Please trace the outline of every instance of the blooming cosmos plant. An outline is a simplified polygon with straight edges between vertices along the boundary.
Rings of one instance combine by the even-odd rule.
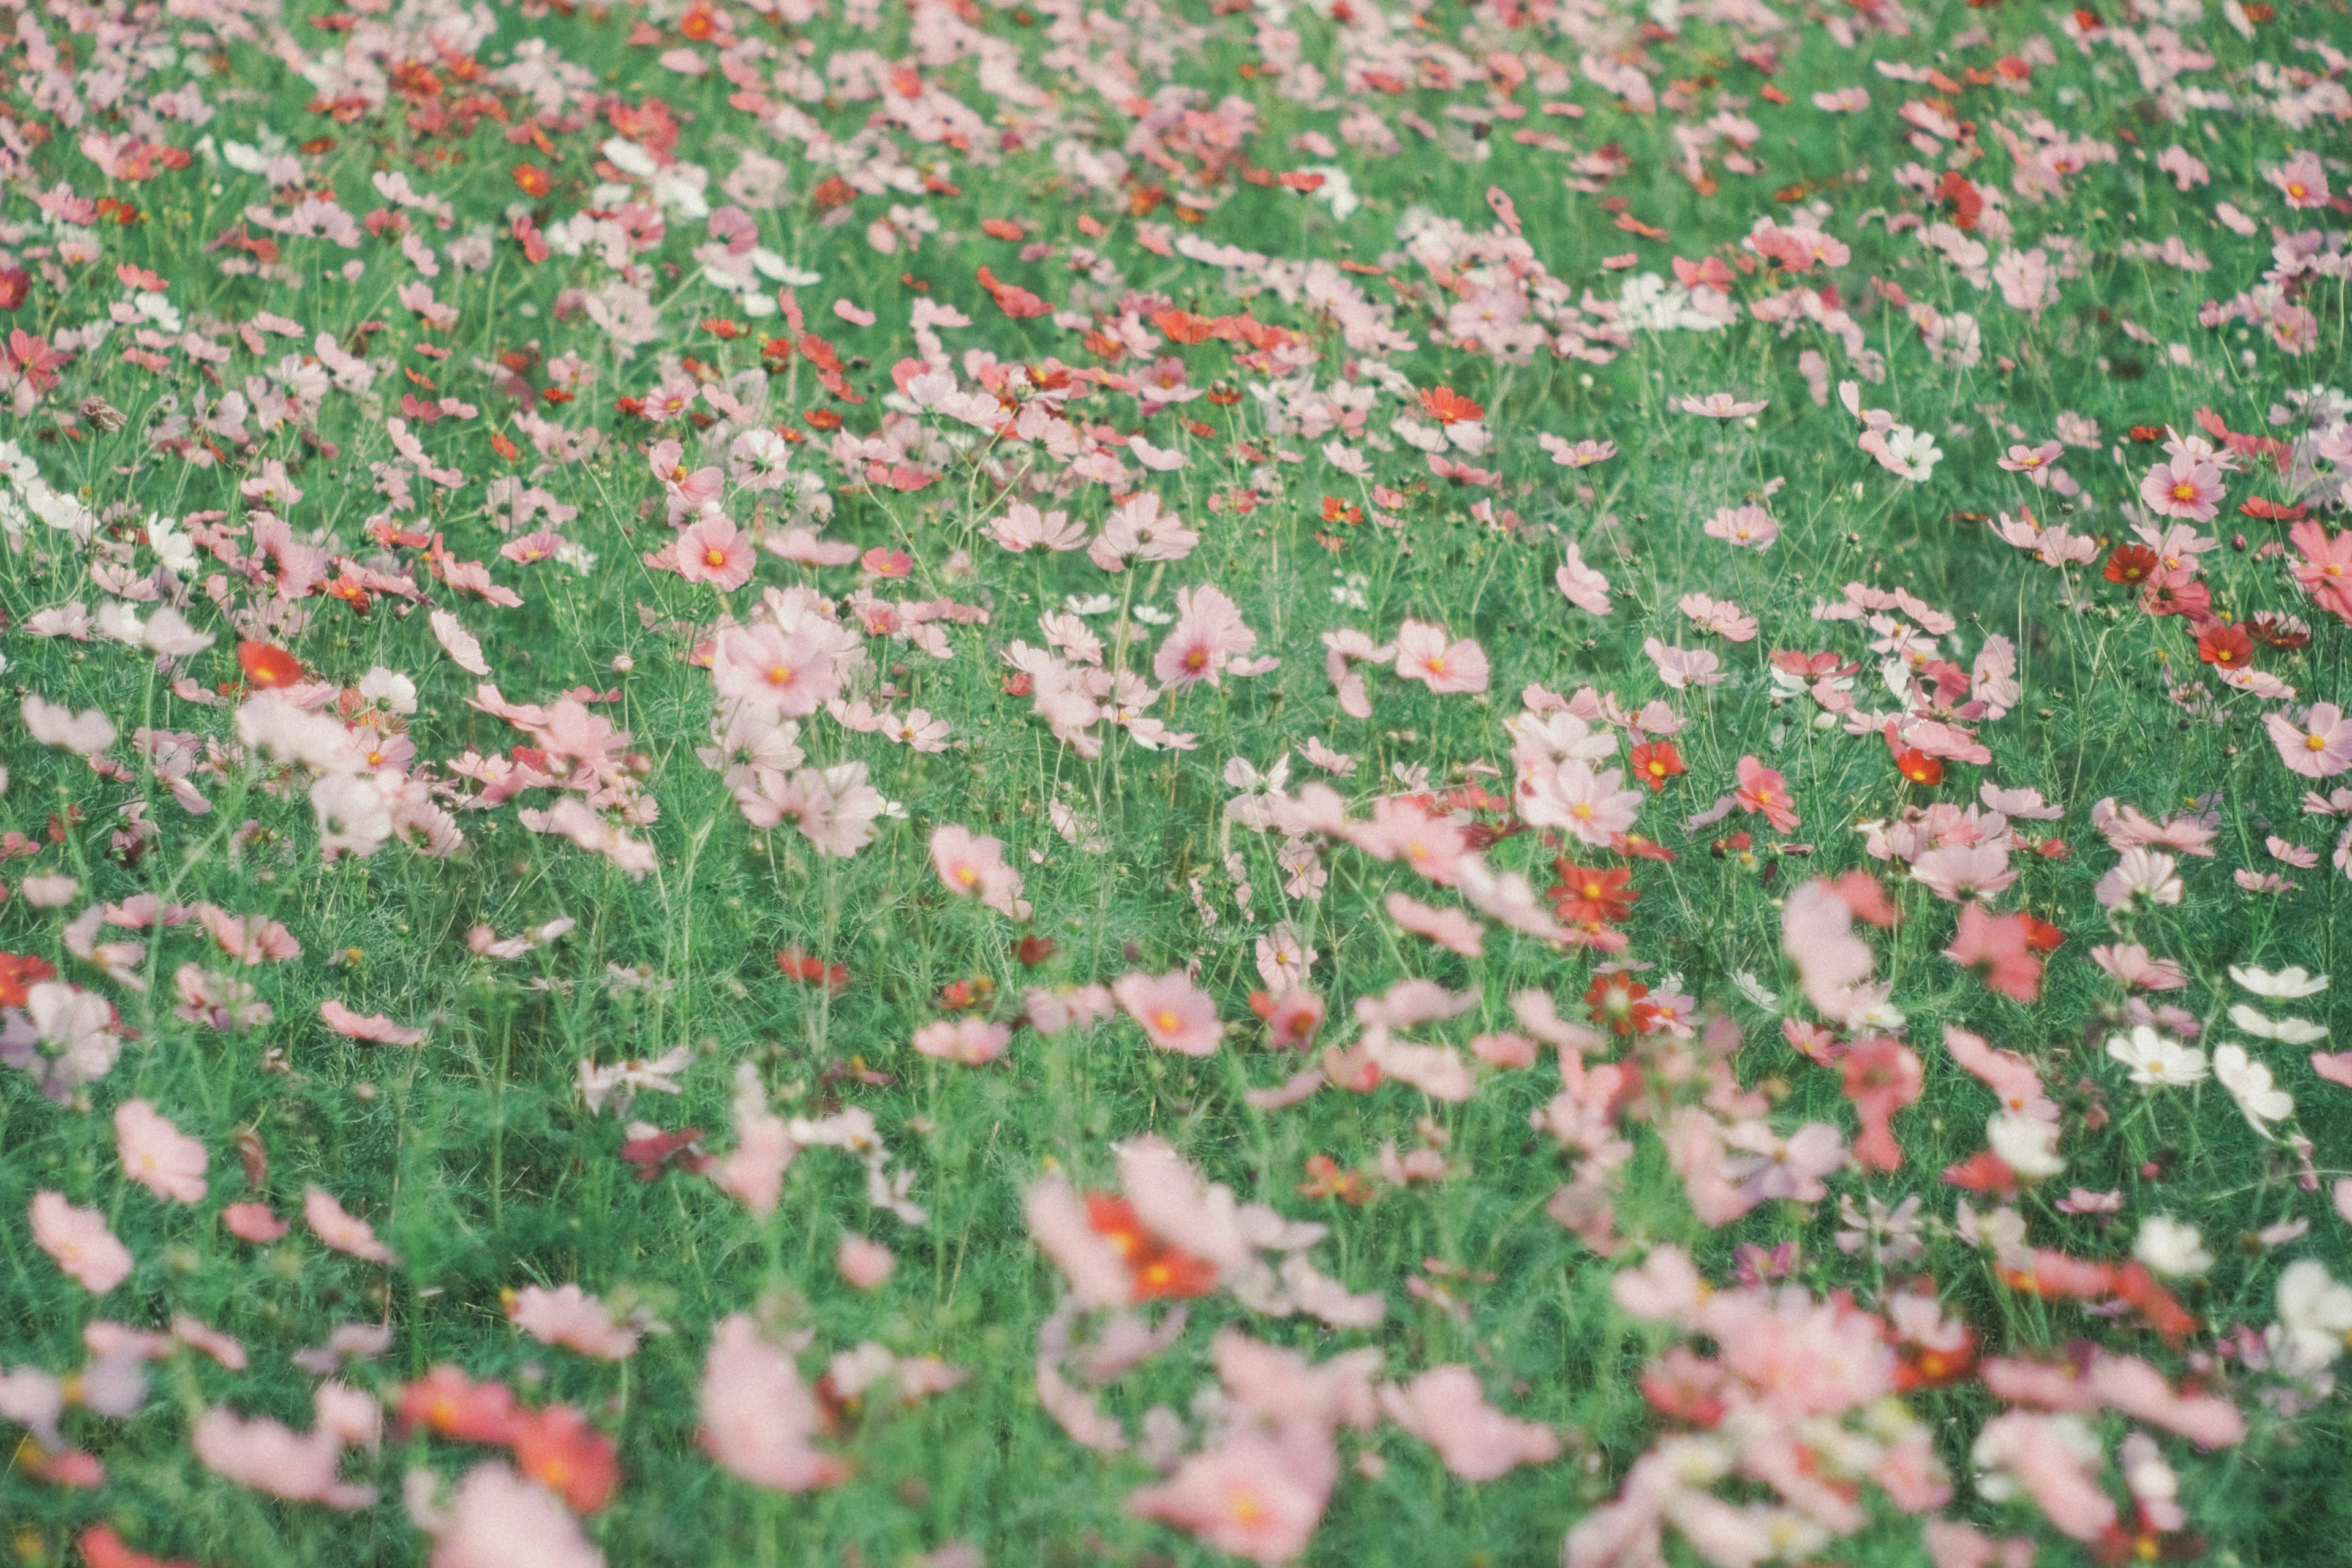
[[[607,1563],[1552,1562],[1580,1567],[2333,1561],[2352,1294],[2352,1052],[2336,1001],[2352,847],[2352,393],[2343,384],[2349,47],[2329,5],[1473,5],[690,0],[650,5],[90,4],[12,11],[0,101],[0,1519],[26,1563],[593,1568]]]

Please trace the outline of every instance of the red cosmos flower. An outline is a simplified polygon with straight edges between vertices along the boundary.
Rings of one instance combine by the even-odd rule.
[[[475,1382],[457,1367],[443,1363],[404,1389],[395,1416],[395,1432],[404,1436],[417,1426],[456,1440],[504,1446],[513,1442],[517,1428],[517,1405],[511,1389],[497,1381]]]
[[[1181,1252],[1150,1231],[1128,1202],[1102,1194],[1088,1194],[1086,1198],[1089,1226],[1105,1238],[1127,1263],[1133,1277],[1133,1300],[1193,1298],[1208,1294],[1216,1285],[1218,1275],[1216,1266]]]
[[[556,1493],[577,1514],[593,1514],[607,1506],[621,1479],[615,1447],[611,1438],[589,1425],[584,1415],[574,1407],[560,1405],[523,1413],[517,1420],[511,1440],[518,1468]]]
[[[1419,402],[1423,411],[1442,425],[1458,422],[1472,422],[1482,418],[1485,411],[1480,405],[1454,392],[1449,386],[1441,385],[1419,392]]]
[[[1630,917],[1631,907],[1642,895],[1630,886],[1631,873],[1627,868],[1584,868],[1563,858],[1555,860],[1555,868],[1563,880],[1548,893],[1556,900],[1556,911],[1561,920],[1576,924],[1593,925],[1620,922]]]
[[[627,1140],[621,1147],[620,1153],[625,1160],[636,1166],[639,1179],[646,1182],[656,1181],[672,1159],[690,1150],[704,1133],[699,1127],[688,1127],[676,1131]]]
[[[28,1002],[30,985],[53,977],[57,973],[56,966],[37,956],[0,952],[0,1006],[21,1007]]]
[[[1944,776],[1943,763],[1916,748],[1904,748],[1895,752],[1895,763],[1899,772],[1911,782],[1925,786],[1933,786],[1940,784]]]
[[[846,990],[851,977],[845,964],[827,965],[820,959],[808,956],[796,944],[776,952],[775,958],[779,970],[789,978],[806,984],[820,985],[835,994]]]
[[[1362,522],[1362,512],[1360,507],[1346,503],[1337,497],[1327,494],[1322,500],[1322,520],[1327,522],[1344,522],[1351,525]]]
[[[80,1553],[90,1568],[194,1568],[191,1559],[174,1559],[168,1562],[136,1552],[108,1526],[95,1524],[84,1531],[77,1542]]]
[[[2147,580],[2160,564],[2156,552],[2150,547],[2135,544],[2117,545],[2110,552],[2102,574],[2107,581],[2134,586]]]
[[[2242,626],[2217,624],[2205,627],[2198,637],[2197,648],[2200,661],[2224,669],[2249,668],[2253,660],[2253,639]]]
[[[249,640],[242,640],[237,644],[236,656],[249,686],[257,689],[272,689],[295,685],[303,679],[303,671],[299,661],[289,652],[273,645]]]
[[[1633,777],[1654,792],[1663,790],[1669,780],[1685,773],[1685,765],[1674,742],[1664,740],[1643,742],[1633,747],[1631,755]]]
[[[1662,1014],[1657,1005],[1643,999],[1649,994],[1645,984],[1619,971],[1597,975],[1583,997],[1594,1023],[1622,1037],[1648,1032]]]

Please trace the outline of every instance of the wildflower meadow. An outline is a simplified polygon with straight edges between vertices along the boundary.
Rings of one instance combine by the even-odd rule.
[[[34,1568],[1693,1568],[2352,1563],[2352,1418],[2336,1382],[2352,1332],[2352,4],[2335,0],[13,0],[0,33],[0,1560]]]

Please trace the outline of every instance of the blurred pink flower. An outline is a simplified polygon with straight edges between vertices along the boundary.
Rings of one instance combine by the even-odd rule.
[[[200,1142],[185,1135],[144,1100],[131,1100],[118,1107],[113,1119],[124,1175],[146,1187],[159,1198],[186,1204],[200,1203],[206,1194],[207,1152]]]
[[[584,1292],[577,1283],[568,1283],[553,1290],[531,1284],[514,1293],[507,1307],[509,1319],[520,1328],[545,1344],[566,1346],[587,1355],[606,1359],[625,1359],[639,1346],[640,1331],[618,1323],[602,1300]]]
[[[329,1247],[369,1262],[390,1264],[398,1262],[394,1253],[377,1239],[371,1226],[349,1214],[331,1195],[314,1184],[305,1190],[304,1215],[313,1233]]]
[[[815,1449],[812,1441],[824,1426],[823,1410],[789,1354],[761,1337],[751,1318],[739,1312],[718,1323],[701,1383],[699,1442],[719,1467],[746,1482],[776,1490],[797,1493],[842,1482],[851,1474],[846,1462]]]
[[[853,1232],[844,1236],[836,1249],[835,1265],[845,1281],[860,1290],[872,1290],[879,1288],[896,1269],[896,1258],[890,1248],[883,1244]]]
[[[1226,1026],[1218,1019],[1214,1001],[1195,987],[1182,971],[1171,971],[1155,977],[1131,972],[1113,983],[1112,990],[1122,1007],[1141,1026],[1154,1047],[1192,1057],[1207,1057],[1214,1052]]]
[[[1475,1374],[1466,1365],[1446,1364],[1423,1372],[1406,1384],[1384,1384],[1379,1392],[1382,1411],[1405,1431],[1434,1447],[1449,1471],[1466,1481],[1494,1480],[1521,1464],[1544,1464],[1559,1457],[1561,1446],[1556,1435],[1546,1426],[1508,1417],[1489,1404]]]
[[[101,1212],[72,1205],[58,1192],[45,1190],[37,1193],[31,1202],[29,1215],[34,1240],[64,1271],[95,1294],[104,1295],[129,1278],[134,1268],[133,1256],[111,1233]]]

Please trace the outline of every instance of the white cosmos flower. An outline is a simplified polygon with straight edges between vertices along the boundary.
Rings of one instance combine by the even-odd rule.
[[[2256,995],[2271,999],[2296,999],[2318,994],[2327,988],[2330,978],[2325,974],[2315,976],[2298,965],[2273,973],[2257,968],[2231,966],[2229,971],[2230,978],[2242,988]]]
[[[2112,1035],[2105,1044],[2106,1054],[2129,1068],[2131,1080],[2145,1087],[2185,1087],[2202,1081],[2209,1074],[2205,1052],[2166,1037],[2148,1026],[2137,1026],[2127,1034]]]
[[[2268,1067],[2252,1058],[2242,1045],[2230,1041],[2218,1047],[2213,1057],[2214,1074],[2235,1100],[2243,1115],[2257,1132],[2268,1135],[2268,1124],[2294,1114],[2294,1101],[2290,1094],[2276,1088]]]
[[[2024,1182],[2034,1182],[2060,1173],[2065,1167],[2065,1160],[2055,1152],[2059,1131],[2057,1124],[2020,1113],[2003,1111],[1993,1116],[1988,1122],[1988,1139],[1993,1152]]]
[[[2198,1226],[2160,1215],[2151,1215],[2143,1221],[2134,1243],[2132,1255],[2155,1273],[2169,1278],[2192,1278],[2203,1274],[2215,1261],[2213,1255],[2204,1247]]]
[[[2301,1017],[2272,1019],[2246,1004],[2237,1004],[2230,1008],[2230,1017],[2236,1026],[2251,1035],[2292,1045],[2305,1045],[2325,1040],[2329,1033],[2325,1026]]]

